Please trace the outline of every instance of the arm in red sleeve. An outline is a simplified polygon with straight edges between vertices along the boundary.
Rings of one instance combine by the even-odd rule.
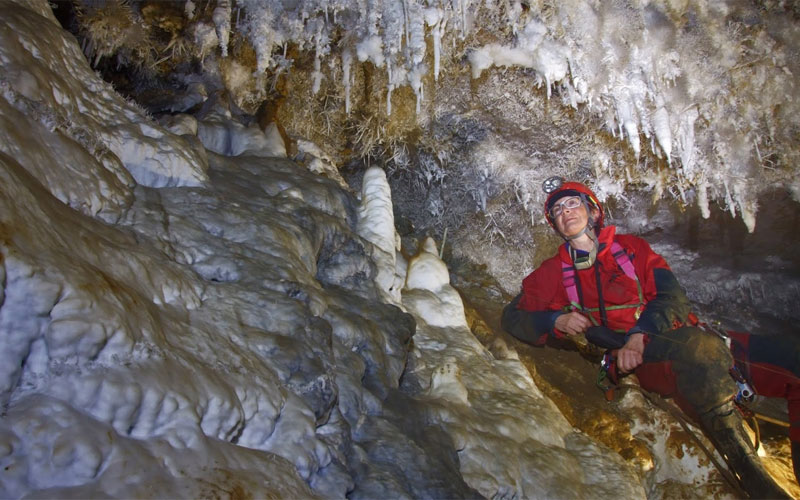
[[[523,281],[522,293],[515,298],[503,311],[502,322],[503,329],[520,340],[537,345],[542,345],[546,340],[548,333],[560,337],[560,333],[555,330],[555,319],[563,313],[562,308],[567,302],[561,279],[560,264],[556,257],[548,260],[527,277]],[[559,286],[562,290],[563,298],[559,296]]]
[[[638,237],[620,235],[621,243],[631,249],[634,253],[633,260],[634,266],[645,296],[646,304],[634,327],[630,329],[629,334],[642,332],[660,334],[672,330],[676,321],[685,322],[690,311],[690,303],[682,287],[664,259],[659,254],[655,253],[646,241]]]

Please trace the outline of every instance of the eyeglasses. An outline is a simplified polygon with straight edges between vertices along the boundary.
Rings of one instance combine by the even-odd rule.
[[[551,207],[550,212],[551,217],[554,219],[556,218],[563,212],[564,208],[572,210],[577,208],[582,205],[582,201],[580,197],[569,197]]]

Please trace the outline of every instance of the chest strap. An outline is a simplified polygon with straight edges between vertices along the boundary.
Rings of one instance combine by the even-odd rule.
[[[618,305],[605,307],[606,310],[613,310],[629,308],[636,308],[633,318],[638,319],[645,303],[641,285],[639,280],[635,273],[634,267],[628,254],[622,246],[617,241],[613,241],[610,250],[617,264],[626,276],[636,282],[638,295],[638,304]],[[576,269],[569,263],[562,261],[562,283],[567,293],[570,304],[569,309],[585,312],[599,311],[599,308],[587,308],[582,305],[578,292],[577,273]],[[598,324],[596,319],[593,315],[589,314],[589,318],[595,326]]]

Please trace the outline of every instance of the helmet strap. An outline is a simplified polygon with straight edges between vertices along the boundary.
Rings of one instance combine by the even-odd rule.
[[[570,241],[578,238],[585,234],[589,236],[591,239],[596,240],[596,238],[593,238],[593,231],[591,230],[592,222],[590,219],[586,226],[579,232],[574,235],[570,236],[565,236],[561,234],[562,238],[566,240],[566,241]]]

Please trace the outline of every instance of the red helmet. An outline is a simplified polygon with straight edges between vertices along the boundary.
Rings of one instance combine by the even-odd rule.
[[[546,200],[544,208],[546,219],[553,228],[556,229],[555,222],[550,213],[550,210],[557,200],[567,196],[580,196],[586,204],[590,204],[597,208],[599,212],[599,216],[594,222],[595,229],[599,229],[603,227],[604,221],[604,212],[601,204],[594,193],[588,187],[581,183],[577,182],[565,182],[549,194]]]

